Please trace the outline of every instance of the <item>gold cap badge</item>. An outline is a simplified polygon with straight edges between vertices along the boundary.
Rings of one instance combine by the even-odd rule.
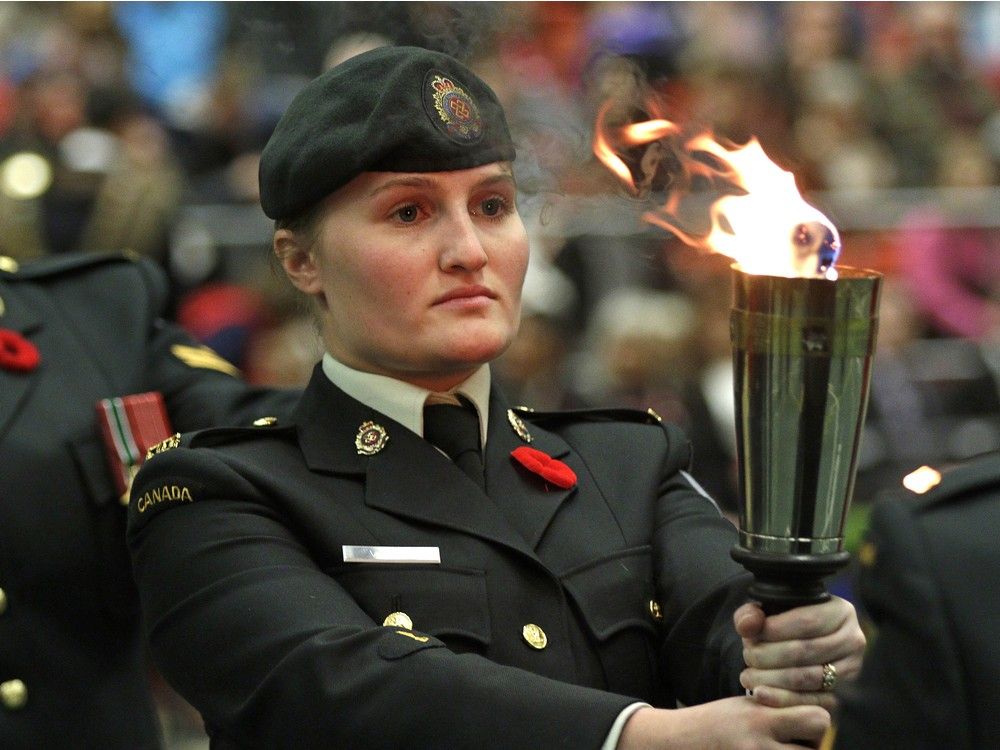
[[[527,443],[532,443],[532,438],[524,422],[512,409],[507,409],[507,415],[508,421],[520,439]]]
[[[274,424],[278,421],[277,417],[271,416],[267,416],[256,419],[252,422],[253,426],[269,426]]]
[[[385,446],[389,439],[387,432],[384,427],[371,421],[366,421],[360,425],[355,441],[356,448],[359,455],[371,456],[381,451]]]

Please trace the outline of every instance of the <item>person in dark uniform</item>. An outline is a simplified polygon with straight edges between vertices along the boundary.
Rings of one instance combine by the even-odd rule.
[[[1000,648],[997,644],[997,625],[1000,621],[1000,590],[996,585],[1000,564],[1000,549],[995,534],[1000,521],[1000,452],[991,452],[938,472],[926,466],[912,475],[909,484],[922,493],[900,492],[877,503],[873,508],[869,538],[859,551],[861,596],[878,629],[858,681],[843,690],[836,726],[826,746],[854,750],[892,748],[957,750],[1000,747]]]
[[[767,618],[744,598],[747,576],[728,556],[736,533],[686,471],[691,450],[679,430],[644,411],[543,413],[511,408],[491,378],[489,363],[503,352],[516,332],[528,247],[510,166],[514,150],[497,97],[473,72],[446,55],[405,47],[365,52],[320,76],[297,95],[263,152],[260,174],[262,209],[275,220],[274,249],[292,283],[315,303],[326,351],[290,421],[260,428],[203,431],[163,444],[136,477],[129,514],[128,540],[153,657],[174,687],[202,713],[214,748],[490,748],[799,747],[820,741],[833,697],[822,689],[824,669],[848,679],[858,670],[864,641],[852,607],[841,599]]]
[[[235,368],[176,328],[158,318],[165,305],[166,279],[153,263],[116,254],[63,254],[20,266],[9,258],[0,258],[0,576],[0,746],[6,750],[36,750],[40,748],[100,748],[130,750],[160,747],[160,738],[148,684],[148,666],[141,644],[137,602],[125,541],[125,508],[106,457],[95,407],[100,399],[160,391],[173,429],[186,430],[218,424],[249,424],[257,417],[286,415],[299,394],[251,389],[236,377]]]

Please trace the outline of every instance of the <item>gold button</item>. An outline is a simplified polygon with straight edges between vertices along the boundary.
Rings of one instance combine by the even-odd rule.
[[[406,613],[397,611],[390,614],[384,619],[383,626],[396,627],[400,627],[411,631],[413,624],[411,619]]]
[[[648,605],[650,613],[654,620],[659,621],[663,619],[663,615],[662,610],[660,603],[655,600],[650,600]]]
[[[857,552],[857,558],[860,565],[869,568],[875,564],[877,553],[875,545],[870,542],[864,542],[859,548]]]
[[[3,588],[0,588],[0,614],[4,613],[7,609],[8,605],[8,599],[6,593]]]
[[[526,642],[532,647],[539,650],[544,649],[547,645],[547,637],[544,631],[537,625],[529,623],[524,626],[522,630],[522,634]]]
[[[252,424],[255,426],[267,426],[273,424],[277,422],[277,418],[272,416],[267,416],[269,417],[264,417],[254,420]]]
[[[11,273],[16,273],[19,268],[19,263],[14,259],[8,256],[0,256],[0,271],[3,271]]]
[[[0,683],[0,702],[8,709],[14,710],[22,708],[25,704],[27,700],[27,689],[25,683],[19,679],[13,679]]]

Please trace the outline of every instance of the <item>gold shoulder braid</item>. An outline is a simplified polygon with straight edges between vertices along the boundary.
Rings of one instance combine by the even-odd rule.
[[[241,374],[239,369],[207,346],[192,346],[177,344],[171,347],[171,351],[177,358],[190,367],[216,370],[237,377]]]
[[[177,447],[180,445],[180,433],[175,433],[164,440],[150,447],[145,455],[147,460],[153,456],[167,451]]]

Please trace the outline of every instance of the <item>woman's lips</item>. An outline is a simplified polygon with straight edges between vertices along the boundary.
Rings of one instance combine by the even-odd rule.
[[[474,303],[478,301],[496,299],[496,294],[490,289],[486,287],[477,285],[460,287],[449,291],[435,300],[435,305],[451,303],[461,304],[465,302]]]

